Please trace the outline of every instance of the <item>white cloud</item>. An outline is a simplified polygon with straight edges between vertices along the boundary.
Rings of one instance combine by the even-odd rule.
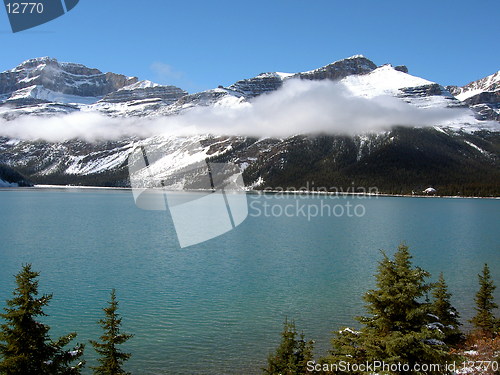
[[[379,96],[371,98],[355,96],[343,84],[326,81],[291,80],[286,82],[282,88],[272,93],[260,96],[251,101],[232,106],[196,107],[180,115],[153,119],[135,118],[111,118],[99,113],[79,112],[67,115],[50,117],[22,117],[12,121],[0,121],[0,135],[18,139],[40,139],[53,142],[77,138],[89,141],[116,140],[131,136],[147,137],[162,134],[177,135],[181,136],[199,134],[283,137],[299,134],[355,134],[385,130],[395,126],[431,126],[460,117],[464,113],[465,109],[425,108],[418,108],[392,96]]]

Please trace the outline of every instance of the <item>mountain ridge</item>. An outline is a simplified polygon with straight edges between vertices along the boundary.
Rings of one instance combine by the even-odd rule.
[[[441,193],[473,195],[500,195],[500,127],[498,122],[486,122],[499,114],[489,98],[491,86],[483,82],[467,87],[484,90],[462,101],[456,98],[457,89],[410,75],[406,66],[376,65],[364,56],[356,55],[307,72],[291,73],[269,72],[238,81],[231,85],[190,94],[175,86],[160,85],[113,73],[103,73],[99,70],[72,63],[62,63],[50,58],[32,59],[0,74],[0,118],[10,121],[21,116],[61,116],[79,111],[94,112],[113,117],[159,117],[176,115],[192,108],[218,106],[223,108],[237,106],[278,90],[290,79],[315,80],[335,80],[343,84],[356,96],[368,98],[379,95],[389,95],[420,108],[464,108],[470,112],[457,123],[444,123],[424,129],[399,128],[374,134],[358,134],[351,137],[298,135],[279,139],[254,138],[239,136],[212,136],[128,138],[122,140],[91,143],[80,140],[70,140],[57,143],[0,138],[0,162],[18,170],[36,183],[114,186],[128,186],[127,157],[134,148],[140,146],[161,148],[169,158],[159,161],[159,167],[167,174],[176,172],[170,160],[175,159],[187,164],[191,160],[229,161],[241,167],[248,189],[269,187],[302,185],[307,177],[327,186],[351,185],[353,180],[363,184],[377,183],[382,192],[398,193],[421,189],[433,184]],[[15,76],[20,82],[12,83]]]
[[[279,89],[287,79],[324,80],[344,80],[348,77],[365,75],[383,67],[391,67],[396,73],[409,74],[406,66],[393,67],[389,64],[377,66],[363,55],[355,55],[348,58],[336,61],[319,68],[304,72],[291,73],[269,72],[259,74],[254,77],[240,80],[226,87],[222,86],[196,93],[189,93],[175,86],[157,84],[150,81],[139,81],[137,77],[129,77],[114,73],[103,73],[97,69],[87,67],[81,64],[60,62],[55,58],[45,57],[26,60],[14,68],[0,73],[0,106],[11,105],[15,107],[40,105],[32,110],[38,114],[53,114],[76,111],[90,105],[90,110],[101,111],[109,115],[123,116],[128,114],[123,107],[111,105],[120,103],[136,107],[130,115],[138,115],[141,111],[150,115],[169,115],[197,105],[212,105],[224,98],[237,103]],[[449,86],[441,86],[453,96],[471,107],[481,120],[498,120],[500,113],[498,102],[498,84],[500,73],[498,72],[484,78],[470,83],[463,87]],[[29,113],[23,110],[8,114],[4,113],[3,117],[11,118]],[[174,103],[180,101],[177,108],[164,108]],[[427,84],[436,84],[428,80]]]
[[[473,81],[462,87],[450,86],[447,87],[454,96],[467,104],[482,118],[500,121],[500,70],[488,76],[475,81]]]

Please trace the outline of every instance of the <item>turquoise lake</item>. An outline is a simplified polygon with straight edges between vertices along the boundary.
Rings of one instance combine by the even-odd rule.
[[[315,339],[316,355],[326,355],[332,331],[347,325],[356,326],[352,317],[364,314],[362,294],[374,285],[374,274],[383,249],[391,256],[398,244],[404,241],[413,253],[415,264],[431,272],[433,282],[443,271],[453,297],[452,301],[465,322],[473,313],[473,297],[478,288],[477,276],[485,262],[489,264],[496,285],[500,288],[500,200],[390,197],[271,197],[248,195],[248,203],[254,207],[269,202],[278,214],[281,207],[298,204],[317,205],[323,200],[327,205],[363,205],[363,215],[308,217],[297,215],[257,215],[254,209],[243,223],[224,235],[187,248],[180,248],[170,214],[164,211],[147,211],[136,208],[131,192],[127,190],[43,189],[0,189],[0,303],[3,308],[14,287],[14,276],[24,263],[32,263],[33,269],[40,272],[40,292],[54,294],[45,321],[50,325],[52,338],[76,330],[80,342],[98,338],[101,332],[96,322],[101,317],[111,289],[116,288],[125,331],[135,335],[124,348],[134,354],[126,369],[136,374],[258,374],[278,342],[284,318],[294,319],[298,328],[309,339]],[[96,364],[93,349],[88,344],[86,350],[87,367]],[[500,294],[497,288],[496,297],[500,303]]]

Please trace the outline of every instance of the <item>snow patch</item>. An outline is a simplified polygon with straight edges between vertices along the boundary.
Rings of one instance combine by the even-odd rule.
[[[463,141],[468,145],[477,150],[483,154],[485,155],[489,155],[489,153],[483,149],[479,147],[473,143],[469,141],[464,140],[466,141]]]
[[[85,97],[74,95],[70,95],[57,92],[44,88],[38,85],[33,85],[28,87],[20,89],[12,93],[10,97],[6,100],[12,101],[14,100],[31,99],[35,99],[42,100],[50,102],[70,104],[70,103],[87,104],[91,104],[102,98],[98,97]]]
[[[384,65],[365,75],[351,75],[342,79],[341,82],[345,84],[354,95],[359,96],[367,97],[369,98],[382,95],[396,95],[399,89],[410,87],[416,87],[435,83],[397,70],[395,70],[391,65]]]
[[[140,89],[156,87],[160,87],[161,85],[148,80],[143,80],[136,83],[126,86],[125,86],[117,91],[128,90]]]
[[[361,333],[358,331],[353,330],[347,327],[348,328],[345,328],[339,331],[339,334],[342,334],[346,333],[346,332],[351,334],[358,335]]]
[[[476,90],[464,91],[459,94],[455,96],[458,100],[463,101],[484,91],[483,89],[474,89]]]

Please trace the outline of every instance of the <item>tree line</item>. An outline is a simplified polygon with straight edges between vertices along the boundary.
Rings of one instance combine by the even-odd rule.
[[[0,327],[0,375],[78,375],[85,366],[84,354],[85,344],[78,343],[68,349],[70,344],[78,335],[74,332],[53,340],[49,335],[50,327],[38,320],[45,315],[44,310],[52,298],[51,294],[38,295],[39,273],[32,270],[31,263],[23,266],[21,271],[15,276],[17,286],[13,293],[13,298],[7,301],[7,306],[0,316],[5,322]],[[118,307],[115,290],[112,289],[107,307],[103,308],[104,317],[98,321],[103,331],[99,341],[89,340],[91,344],[97,353],[99,365],[91,368],[94,375],[123,375],[130,374],[123,369],[124,362],[130,358],[131,354],[120,351],[120,346],[133,336],[120,331],[122,319],[117,311]]]
[[[436,283],[427,283],[430,273],[412,265],[412,257],[407,246],[402,243],[391,260],[384,252],[376,274],[376,288],[365,293],[364,298],[368,315],[356,318],[360,326],[359,330],[346,327],[334,333],[329,354],[316,361],[313,353],[314,341],[304,339],[304,334],[299,334],[293,321],[285,321],[279,345],[269,356],[263,373],[269,375],[344,374],[500,374],[500,319],[493,314],[498,306],[495,302],[493,293],[495,289],[489,267],[486,263],[479,277],[479,289],[475,297],[475,316],[469,321],[474,328],[466,334],[462,333],[459,313],[451,304],[451,295],[442,273]],[[373,369],[367,364],[384,364],[383,368]]]

